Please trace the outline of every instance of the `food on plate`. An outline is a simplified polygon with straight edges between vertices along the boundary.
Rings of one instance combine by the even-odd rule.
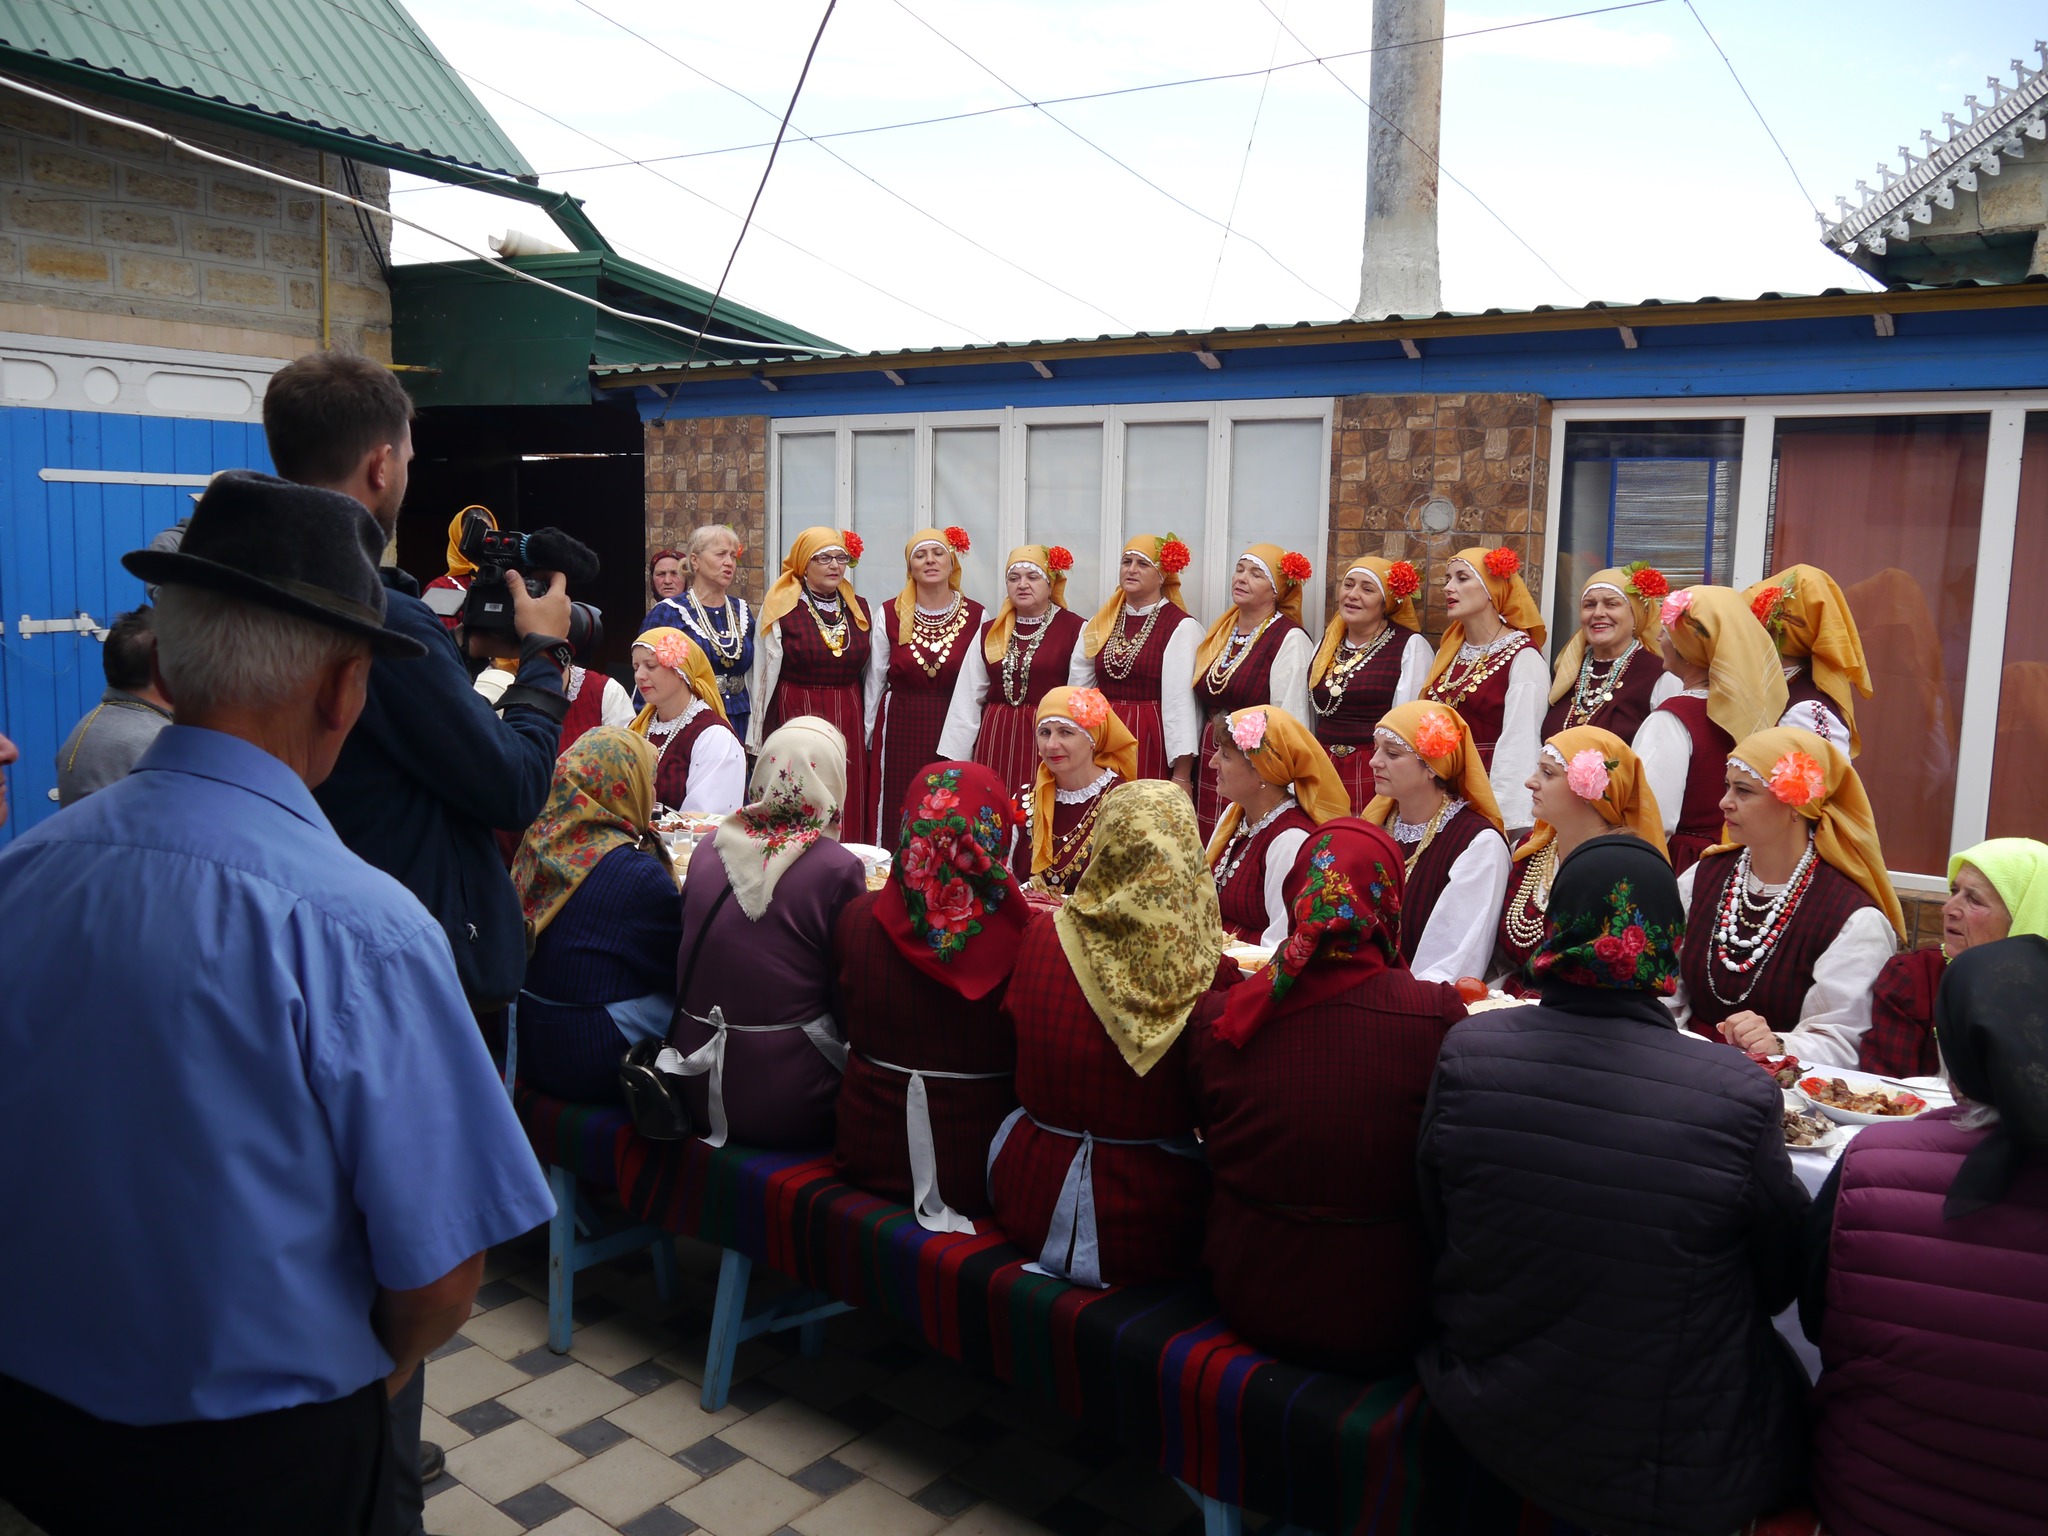
[[[1538,1005],[1539,999],[1535,997],[1518,997],[1502,992],[1494,992],[1478,1000],[1466,1002],[1468,1016],[1507,1008]]]
[[[1824,1118],[1788,1108],[1783,1111],[1783,1131],[1785,1143],[1788,1147],[1811,1147],[1817,1145],[1834,1127]]]
[[[724,818],[683,810],[673,810],[655,818],[652,824],[656,832],[677,833],[686,833],[695,838],[701,838],[715,831]]]
[[[1796,1057],[1789,1055],[1774,1056],[1760,1051],[1750,1051],[1745,1054],[1775,1080],[1781,1088],[1792,1088],[1805,1070]]]
[[[1247,975],[1253,974],[1262,969],[1271,961],[1274,951],[1269,948],[1243,943],[1232,943],[1225,946],[1225,954],[1237,964],[1240,970]]]
[[[1487,999],[1489,995],[1489,989],[1484,981],[1475,977],[1458,977],[1454,984],[1461,999],[1469,1005]]]
[[[1892,1117],[1906,1117],[1919,1114],[1927,1108],[1926,1100],[1903,1090],[1873,1089],[1861,1092],[1852,1088],[1840,1077],[1826,1078],[1811,1076],[1798,1081],[1798,1087],[1817,1103],[1858,1114]]]

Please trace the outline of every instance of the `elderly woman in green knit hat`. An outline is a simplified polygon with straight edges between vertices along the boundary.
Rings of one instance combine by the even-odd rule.
[[[1941,946],[1907,951],[1887,962],[1874,984],[1872,1026],[1862,1039],[1858,1063],[1860,1069],[1896,1077],[1939,1075],[1942,1069],[1933,1024],[1935,994],[1947,963],[1963,950],[2021,934],[2048,937],[2048,844],[2026,838],[1992,838],[1953,856],[1949,865],[1950,895],[1942,909],[1943,935]]]

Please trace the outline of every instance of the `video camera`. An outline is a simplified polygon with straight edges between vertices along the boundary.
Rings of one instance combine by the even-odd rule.
[[[496,530],[486,508],[465,507],[458,551],[477,568],[461,610],[461,622],[469,633],[505,637],[507,651],[517,651],[517,633],[513,620],[513,600],[504,583],[507,570],[520,572],[530,596],[545,596],[550,584],[530,573],[560,571],[572,586],[594,582],[602,571],[597,555],[586,546],[557,528],[541,528],[529,534]],[[601,611],[592,604],[572,600],[568,642],[579,657],[603,643]]]

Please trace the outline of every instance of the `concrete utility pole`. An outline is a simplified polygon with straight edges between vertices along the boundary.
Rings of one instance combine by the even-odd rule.
[[[1374,0],[1368,141],[1368,180],[1361,288],[1355,319],[1380,319],[1392,314],[1429,314],[1442,308],[1438,247],[1438,170],[1442,85],[1442,42],[1444,26],[1444,0]]]

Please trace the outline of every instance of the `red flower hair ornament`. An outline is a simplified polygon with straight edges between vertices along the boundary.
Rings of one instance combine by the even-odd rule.
[[[942,530],[947,544],[955,554],[964,554],[970,551],[971,546],[969,534],[965,529],[956,525],[950,525]]]
[[[1637,561],[1628,566],[1629,586],[1636,595],[1645,599],[1660,599],[1669,594],[1671,589],[1668,579],[1658,570],[1645,561]]]
[[[1520,568],[1521,562],[1519,556],[1511,549],[1503,547],[1489,550],[1484,558],[1484,563],[1489,574],[1498,579],[1507,580],[1516,575]]]
[[[1083,687],[1071,691],[1068,703],[1068,716],[1078,725],[1092,733],[1108,719],[1111,708],[1106,696],[1095,688]]]
[[[1158,562],[1160,569],[1167,574],[1174,575],[1186,569],[1191,562],[1192,555],[1188,545],[1175,534],[1169,532],[1161,542]]]
[[[1391,563],[1385,585],[1389,594],[1398,601],[1403,600],[1417,592],[1421,586],[1421,578],[1415,566],[1410,561],[1402,560]]]
[[[1428,712],[1417,728],[1415,746],[1423,757],[1428,759],[1449,757],[1458,751],[1462,738],[1456,720],[1448,710]]]
[[[864,543],[859,535],[851,530],[846,530],[843,535],[843,545],[848,556],[849,568],[857,566],[864,553]]]
[[[1307,581],[1313,576],[1313,565],[1307,557],[1297,552],[1286,551],[1279,562],[1279,574],[1298,585]]]
[[[1826,794],[1826,776],[1821,764],[1809,754],[1797,750],[1784,755],[1772,767],[1768,782],[1773,795],[1782,803],[1796,808],[1819,802]]]
[[[1052,572],[1064,572],[1070,570],[1074,563],[1074,557],[1071,551],[1063,546],[1054,545],[1047,548],[1047,563]]]

